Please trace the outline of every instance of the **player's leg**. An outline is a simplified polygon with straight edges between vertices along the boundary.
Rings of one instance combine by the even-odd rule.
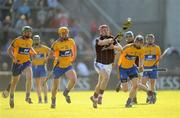
[[[38,103],[42,103],[41,90],[41,78],[36,78],[35,81],[36,86],[36,90],[38,97]]]
[[[156,101],[157,100],[156,95],[155,89],[156,79],[150,79],[150,91],[151,89],[153,96],[152,94],[153,98],[151,102],[152,103],[154,104]]]
[[[150,103],[151,104],[156,102],[156,97],[155,88],[155,84],[157,77],[157,71],[151,71],[149,72],[144,72],[143,75],[146,79],[147,77],[147,81],[148,79],[150,83],[149,82],[150,86],[149,89],[151,89],[147,92],[147,96],[148,96],[146,100],[146,103]],[[154,67],[150,67],[153,69],[154,68],[158,68],[156,66]]]
[[[51,108],[55,108],[56,106],[56,94],[57,94],[60,81],[60,79],[59,78],[55,78],[54,77],[53,81],[52,85],[53,83],[52,88],[52,92],[51,92],[52,94],[51,101],[52,99]]]
[[[48,87],[47,82],[43,82],[45,81],[45,78],[42,78],[41,81],[41,86],[43,90],[44,96],[44,103],[48,103],[48,96],[47,98],[48,91]],[[42,84],[45,83],[44,85]]]
[[[157,99],[155,89],[156,81],[158,77],[158,72],[156,71],[151,71],[150,78],[149,76],[150,80],[150,90],[151,90],[153,94],[153,98],[151,102],[152,103],[154,104],[154,102],[155,104]],[[158,67],[156,66],[152,67],[152,68],[156,69]]]
[[[119,92],[121,88],[121,82],[119,74],[119,68],[118,70],[118,82],[116,86],[116,90],[115,88],[116,92]]]
[[[127,82],[122,82],[121,85],[121,90],[124,92],[128,92],[128,82],[126,81]]]
[[[22,64],[17,64],[13,63],[12,70],[12,75],[10,87],[10,99],[9,103],[11,108],[14,108],[14,93],[18,82],[20,78],[20,74],[22,73]]]
[[[42,92],[43,90],[44,96],[44,103],[48,103],[48,96],[47,98],[48,89],[47,82],[45,82],[47,75],[47,70],[45,65],[41,66],[40,67],[40,73],[39,74],[41,75],[39,75],[41,79],[40,81],[40,85]],[[44,84],[43,85],[43,83],[44,83]]]
[[[131,79],[131,85],[132,85],[130,90],[129,97],[126,103],[126,107],[132,107],[133,98],[135,97],[137,91],[138,85],[138,78],[135,78]]]
[[[100,72],[101,78],[103,79],[101,79],[99,92],[98,99],[98,104],[102,104],[102,100],[104,92],[106,88],[110,77],[110,72],[111,74],[112,67],[108,67],[106,68]]]
[[[24,71],[26,75],[26,96],[25,101],[29,103],[30,104],[32,104],[33,103],[30,97],[30,95],[32,84],[32,70],[31,66],[28,66]]]
[[[132,107],[134,97],[136,96],[136,91],[137,93],[139,79],[138,76],[138,71],[136,66],[133,66],[133,67],[126,70],[126,73],[129,78],[131,83],[131,87],[128,100],[127,101],[125,106],[128,107]]]
[[[96,108],[97,108],[98,96],[99,96],[100,86],[102,79],[102,77],[100,75],[99,73],[98,82],[96,85],[95,90],[93,96],[90,97],[90,98],[93,103],[93,107]]]
[[[147,77],[143,77],[141,80],[141,84],[147,87],[148,89],[149,87],[147,83],[149,79]]]
[[[11,108],[14,108],[14,93],[18,82],[20,78],[20,75],[16,75],[18,76],[12,76],[10,90],[10,99],[9,103]]]
[[[71,103],[71,100],[69,95],[68,95],[71,90],[72,89],[73,89],[77,81],[77,77],[76,73],[74,69],[72,69],[68,70],[65,74],[65,75],[69,80],[65,90],[64,90],[63,94],[67,102],[67,103]]]
[[[97,108],[98,95],[99,95],[100,86],[102,79],[100,72],[103,68],[103,64],[95,62],[94,63],[94,67],[96,71],[98,74],[98,83],[97,83],[95,88],[94,95],[90,97],[91,102],[92,101],[94,109],[95,108]]]

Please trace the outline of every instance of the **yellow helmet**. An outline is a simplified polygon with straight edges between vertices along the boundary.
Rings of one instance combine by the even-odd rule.
[[[69,33],[69,29],[66,27],[62,27],[58,28],[58,34],[62,37],[67,37]]]

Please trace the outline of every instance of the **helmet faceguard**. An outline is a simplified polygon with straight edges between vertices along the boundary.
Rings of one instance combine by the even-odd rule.
[[[155,41],[155,36],[152,34],[147,34],[146,37],[146,43],[149,45],[153,45]]]
[[[132,31],[127,31],[125,34],[125,38],[127,43],[133,43],[134,41],[134,35]]]
[[[36,46],[40,44],[40,36],[38,35],[34,35],[33,38],[33,44]]]
[[[137,35],[135,38],[134,43],[137,48],[139,48],[143,47],[144,43],[144,37],[141,35]]]
[[[25,38],[30,38],[32,35],[32,28],[29,26],[24,26],[22,29],[22,36]]]
[[[67,40],[69,36],[69,29],[66,27],[61,27],[58,29],[58,33],[61,39],[63,40]]]

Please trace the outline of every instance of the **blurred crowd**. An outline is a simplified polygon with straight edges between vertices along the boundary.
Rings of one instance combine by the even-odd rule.
[[[87,40],[83,40],[85,39],[83,34],[78,24],[78,20],[77,19],[73,19],[69,13],[62,8],[63,4],[63,0],[0,0],[0,30],[1,28],[0,35],[0,56],[1,54],[0,62],[4,63],[0,65],[1,65],[0,70],[9,70],[10,68],[11,67],[7,65],[12,62],[11,61],[8,56],[7,58],[6,51],[8,47],[8,46],[13,39],[21,34],[21,28],[26,25],[33,27],[33,30],[34,34],[39,34],[41,37],[42,42],[49,46],[51,45],[53,41],[57,38],[57,28],[61,26],[67,26],[70,30],[70,37],[73,37],[76,42],[78,49],[78,56],[91,53],[92,49],[92,45],[88,45]],[[94,32],[96,32],[96,24],[92,22],[93,23],[89,25],[92,25],[91,30],[92,28],[92,33],[94,36]],[[87,58],[88,60],[88,57],[84,56],[86,61]]]

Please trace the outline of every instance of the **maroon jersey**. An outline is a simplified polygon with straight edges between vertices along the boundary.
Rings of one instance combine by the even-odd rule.
[[[114,62],[115,55],[114,50],[115,49],[107,49],[103,50],[103,49],[108,47],[109,46],[110,46],[110,44],[108,45],[103,45],[105,46],[98,45],[98,41],[101,40],[108,39],[109,38],[113,38],[113,36],[101,36],[97,38],[96,41],[95,47],[96,53],[96,62],[98,62],[104,64],[110,64]],[[116,44],[115,42],[114,44]]]

